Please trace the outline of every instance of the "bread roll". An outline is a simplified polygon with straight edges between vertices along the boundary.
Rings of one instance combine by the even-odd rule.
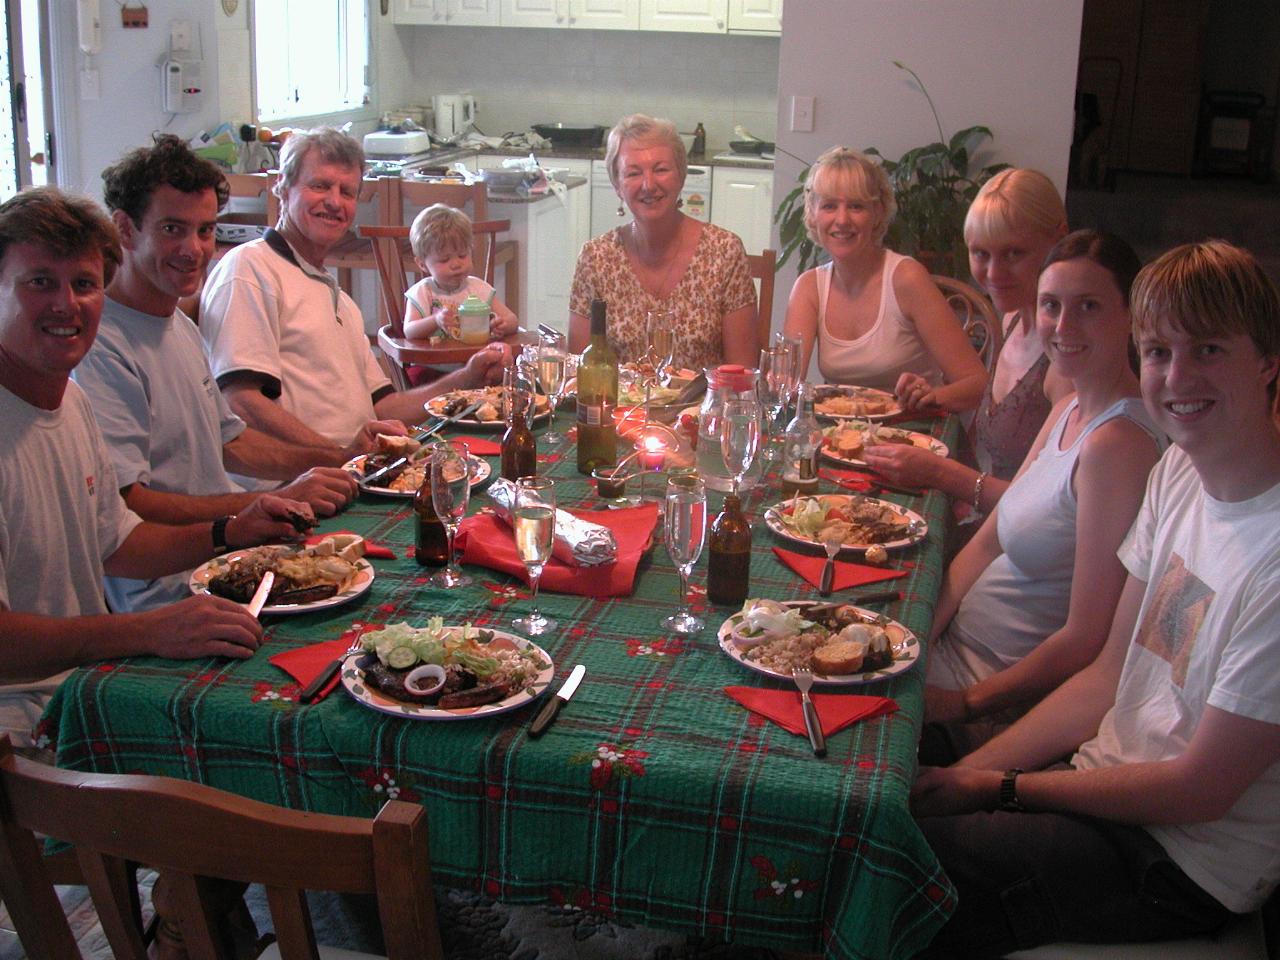
[[[397,456],[410,456],[422,447],[420,442],[408,436],[377,434],[376,438],[377,452]]]
[[[851,640],[842,640],[827,644],[815,650],[812,655],[812,665],[816,671],[829,675],[849,674],[859,672],[862,666],[866,650],[865,644]]]

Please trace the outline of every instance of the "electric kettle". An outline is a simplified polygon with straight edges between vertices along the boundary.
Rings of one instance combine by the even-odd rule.
[[[451,142],[462,136],[475,121],[477,112],[475,97],[469,94],[454,94],[432,96],[432,102],[434,117],[434,135],[437,140]]]

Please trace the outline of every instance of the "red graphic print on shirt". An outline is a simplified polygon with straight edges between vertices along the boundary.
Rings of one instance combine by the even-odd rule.
[[[1170,663],[1172,680],[1180,689],[1184,685],[1188,666],[1196,638],[1214,597],[1213,591],[1189,570],[1180,556],[1173,553],[1136,634],[1135,642]]]

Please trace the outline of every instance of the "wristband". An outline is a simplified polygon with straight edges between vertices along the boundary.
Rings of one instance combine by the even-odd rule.
[[[983,490],[988,474],[985,472],[981,472],[976,479],[974,485],[971,502],[971,507],[975,513],[982,513],[981,504],[981,499]]]
[[[216,518],[211,524],[211,536],[215,556],[225,554],[229,549],[226,537],[226,529],[230,521],[234,519],[235,514]]]
[[[999,809],[1008,812],[1026,812],[1026,807],[1018,800],[1016,786],[1017,777],[1023,772],[1020,768],[1012,768],[1004,772],[1001,780],[999,790]]]

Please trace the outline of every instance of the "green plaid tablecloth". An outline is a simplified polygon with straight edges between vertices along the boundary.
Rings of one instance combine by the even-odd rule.
[[[363,600],[325,612],[269,621],[263,648],[250,661],[129,659],[79,669],[61,688],[41,723],[65,768],[172,775],[296,809],[371,817],[389,796],[423,803],[430,814],[432,868],[437,880],[513,902],[571,904],[637,923],[842,958],[909,957],[926,945],[954,907],[954,891],[907,810],[922,708],[922,668],[855,690],[896,698],[900,711],[830,736],[826,759],[815,759],[806,741],[741,708],[721,691],[726,685],[781,685],[741,667],[717,649],[716,626],[733,610],[709,606],[704,597],[705,556],[694,570],[695,600],[709,627],[691,640],[663,634],[659,620],[676,606],[679,577],[660,545],[642,563],[633,597],[608,601],[546,593],[539,604],[561,627],[540,642],[555,660],[558,681],[577,662],[587,665],[586,681],[544,738],[526,737],[534,708],[469,722],[417,722],[373,712],[338,690],[314,706],[297,705],[298,686],[266,659],[281,650],[341,636],[363,625],[406,621],[422,625],[430,615],[499,628],[528,607],[527,589],[504,575],[473,567],[476,585],[453,593],[432,587],[412,558],[413,524],[407,501],[363,497],[326,528],[350,529],[392,547],[398,559],[373,561],[377,580]],[[936,493],[903,501],[931,522],[927,541],[893,557],[911,564],[909,577],[889,582],[905,595],[885,611],[925,637],[940,584],[946,501]],[[815,595],[770,552],[780,541],[757,518],[777,496],[776,477],[748,499],[755,518],[751,595],[788,599]],[[542,469],[558,479],[561,506],[594,502],[590,483],[575,472],[572,445],[542,455]],[[916,425],[955,446],[960,430],[951,419]]]

